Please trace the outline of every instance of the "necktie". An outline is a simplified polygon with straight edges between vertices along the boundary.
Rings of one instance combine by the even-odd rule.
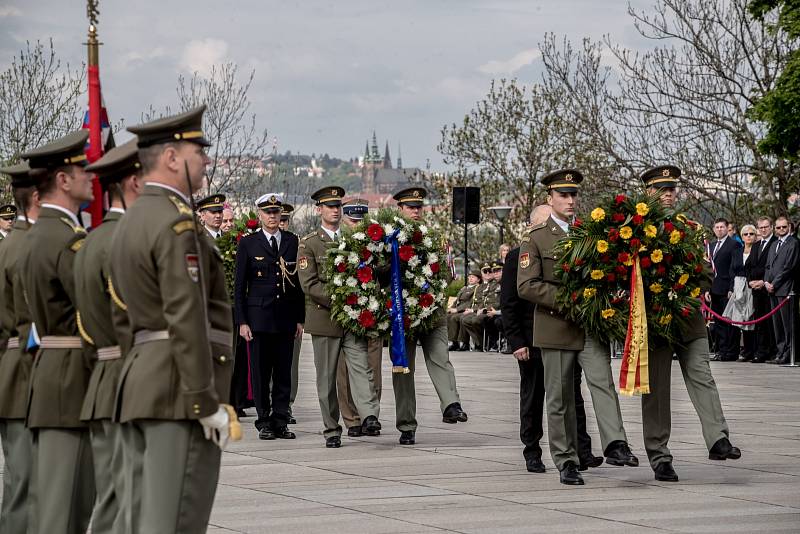
[[[718,240],[715,244],[715,246],[712,253],[712,257],[714,257],[716,254],[720,246],[721,242],[721,241]]]
[[[783,243],[783,241],[784,240],[780,239],[777,241],[776,248],[776,256],[777,254],[777,253]]]
[[[275,236],[271,236],[270,239],[271,247],[274,254],[277,255],[278,253],[278,249],[277,242]]]

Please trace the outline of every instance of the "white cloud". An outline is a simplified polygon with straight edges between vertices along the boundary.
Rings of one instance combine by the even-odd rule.
[[[22,16],[22,12],[18,8],[10,6],[6,6],[0,5],[0,18],[11,17],[17,17]]]
[[[485,74],[492,75],[512,74],[541,57],[541,53],[539,49],[531,49],[527,50],[523,50],[507,60],[492,60],[478,67],[479,71]]]
[[[180,66],[190,72],[197,72],[202,75],[209,75],[213,66],[222,63],[226,60],[228,52],[228,44],[224,40],[208,38],[200,40],[191,40],[185,47],[181,59]]]

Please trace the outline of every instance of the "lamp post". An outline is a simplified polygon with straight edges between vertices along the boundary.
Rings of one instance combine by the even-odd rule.
[[[500,236],[501,246],[504,242],[504,222],[512,210],[512,206],[493,206],[489,208],[494,214],[500,223]]]

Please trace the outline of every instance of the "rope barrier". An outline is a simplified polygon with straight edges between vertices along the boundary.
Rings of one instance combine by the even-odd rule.
[[[765,315],[756,319],[745,321],[734,321],[720,315],[714,311],[700,298],[701,305],[701,309],[709,313],[717,319],[728,324],[735,325],[754,325],[772,317],[778,311],[791,300],[789,296],[786,296],[778,305]]]

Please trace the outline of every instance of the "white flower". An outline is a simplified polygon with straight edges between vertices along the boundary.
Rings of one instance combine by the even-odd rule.
[[[384,230],[387,236],[390,236],[395,230],[395,229],[392,225],[387,223],[387,224],[384,225]]]
[[[361,283],[361,288],[364,290],[368,289],[368,285],[370,285],[367,283]]]
[[[422,308],[421,312],[420,313],[420,318],[424,318],[423,319],[429,316],[432,312],[431,306],[427,308]]]
[[[416,268],[421,262],[420,257],[416,255],[409,259],[408,264],[410,268]]]
[[[402,295],[404,299],[407,299],[409,297],[409,293],[408,290],[404,289],[402,291]],[[412,276],[413,278],[413,275]]]
[[[427,265],[423,267],[422,272],[424,276],[429,277],[429,278],[433,276],[433,273],[431,269],[428,265]]]
[[[383,249],[383,243],[381,242],[370,242],[366,247],[369,251],[374,253],[379,252]]]
[[[348,262],[351,264],[355,265],[359,263],[359,257],[355,252],[351,252],[348,256]]]
[[[378,324],[378,329],[382,331],[385,330],[387,330],[389,327],[389,323],[384,321]]]
[[[343,241],[339,244],[338,249],[341,250],[345,250],[346,246],[346,243]]]
[[[350,319],[355,320],[357,320],[359,316],[359,312],[354,309],[350,306],[345,306],[344,305],[343,310]]]
[[[352,287],[357,287],[358,284],[357,280],[353,277],[348,277],[345,283],[346,283],[347,286]]]
[[[423,224],[420,224],[419,227],[420,232],[424,235],[425,234],[427,234],[428,230],[427,226]]]
[[[337,286],[342,286],[343,284],[343,275],[339,274],[336,274],[333,279],[333,283]]]
[[[373,296],[369,296],[368,303],[367,307],[370,311],[375,312],[379,309],[379,304],[377,300]]]
[[[406,226],[408,225],[407,221],[400,217],[394,217],[394,221],[401,225],[402,226]]]
[[[428,248],[432,246],[432,240],[428,237],[424,237],[422,242],[425,247]]]
[[[421,322],[419,319],[414,319],[416,320],[412,321],[410,326],[413,328],[414,327],[418,326]]]
[[[443,279],[444,280],[440,280],[440,286],[442,289],[446,289],[448,285],[447,281]]]
[[[376,219],[372,218],[370,218],[370,223],[375,224],[379,224],[379,223]]]
[[[414,282],[416,286],[421,288],[425,285],[426,281],[423,277],[417,277]]]
[[[679,296],[672,290],[670,290],[668,294],[668,296],[669,300],[673,300],[677,298]]]
[[[339,254],[341,255],[337,255],[334,260],[334,264],[338,266],[339,265],[344,262],[345,259],[343,255]]]
[[[368,237],[362,232],[357,232],[352,235],[353,239],[360,241],[362,241],[366,239]]]
[[[362,306],[366,304],[367,303],[369,299],[366,296],[362,295],[360,296],[359,296],[357,300],[358,304]]]
[[[403,244],[407,243],[408,239],[408,235],[405,231],[401,230],[398,234],[397,238],[399,243]]]
[[[413,279],[414,277],[414,273],[410,271],[407,270],[405,273],[405,277],[409,279]]]
[[[428,264],[430,264],[438,262],[439,259],[437,254],[435,253],[430,253],[428,256]]]
[[[405,299],[405,301],[408,307],[415,306],[419,303],[418,299],[414,297],[409,297]]]

